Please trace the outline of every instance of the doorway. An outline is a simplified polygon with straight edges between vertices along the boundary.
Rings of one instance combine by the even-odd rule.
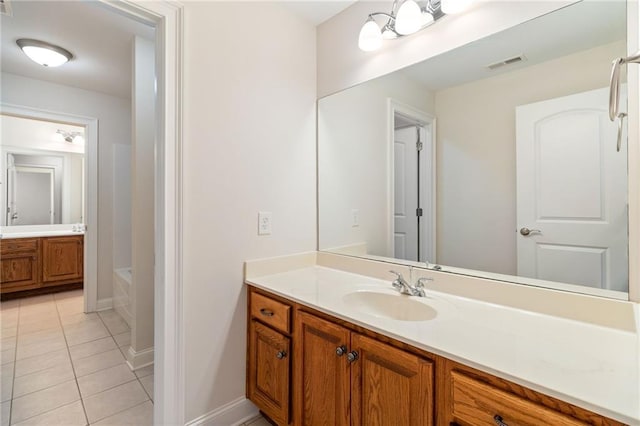
[[[390,245],[393,257],[415,262],[436,263],[435,226],[435,118],[431,115],[399,102],[389,99],[390,128],[389,139],[391,161],[390,184]]]

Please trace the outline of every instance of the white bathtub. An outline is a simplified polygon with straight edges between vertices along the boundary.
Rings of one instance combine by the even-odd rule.
[[[127,268],[114,269],[113,282],[113,307],[122,317],[131,328],[131,321],[130,292],[132,280],[132,271],[130,267]]]

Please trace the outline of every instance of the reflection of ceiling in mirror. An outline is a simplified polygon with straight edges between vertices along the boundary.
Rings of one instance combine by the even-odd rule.
[[[55,134],[59,129],[71,133],[78,132],[84,135],[85,127],[68,124],[52,122],[12,116],[0,114],[1,134],[2,147],[14,147],[33,150],[33,149],[62,152],[80,153],[84,153],[84,144],[74,143],[69,143],[62,140]]]
[[[437,90],[476,80],[490,77],[550,60],[597,46],[626,39],[626,2],[621,1],[597,2],[584,1],[546,15],[479,41],[475,42],[402,70],[401,73],[415,81],[422,82],[428,89]],[[488,65],[524,54],[525,60],[491,71]],[[569,27],[566,22],[572,22]]]

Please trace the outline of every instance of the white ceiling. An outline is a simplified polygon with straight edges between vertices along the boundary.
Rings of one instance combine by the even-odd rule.
[[[421,82],[430,90],[437,90],[462,84],[522,68],[602,45],[626,39],[626,1],[583,1],[517,26],[404,69],[401,72],[410,79]],[[487,65],[522,54],[526,55],[527,61],[505,66],[492,71],[487,68]],[[435,25],[446,25],[446,17],[440,22]]]
[[[131,84],[131,40],[135,35],[154,40],[154,28],[119,15],[95,1],[11,1],[12,16],[0,15],[0,60],[2,72],[6,72],[46,81],[105,93],[124,98],[130,98]],[[23,54],[14,41],[20,38],[31,38],[46,41],[69,50],[75,56],[71,61],[57,68],[47,68],[34,63]]]
[[[348,7],[355,3],[358,0],[300,0],[296,1],[288,1],[282,2],[283,5],[299,16],[305,19],[316,26],[322,23],[341,12]]]

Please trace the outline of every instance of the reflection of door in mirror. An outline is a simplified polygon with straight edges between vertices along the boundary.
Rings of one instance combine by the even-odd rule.
[[[618,153],[616,146],[617,126],[608,120],[606,108],[609,90],[604,88],[520,106],[516,110],[517,144],[517,243],[518,275],[528,277],[620,291],[626,291],[627,276],[627,231],[627,166],[626,143]]]
[[[54,200],[55,196],[54,184],[55,180],[55,169],[51,167],[33,167],[16,165],[9,168],[8,179],[8,213],[7,222],[11,225],[22,225],[27,224],[32,225],[53,224],[55,216]]]
[[[396,113],[394,114],[393,191],[393,256],[398,259],[427,262],[434,259],[431,249],[435,244],[433,230],[429,222],[435,201],[429,196],[430,192],[429,188],[433,187],[431,152],[432,148],[431,125],[422,122],[417,118]]]

